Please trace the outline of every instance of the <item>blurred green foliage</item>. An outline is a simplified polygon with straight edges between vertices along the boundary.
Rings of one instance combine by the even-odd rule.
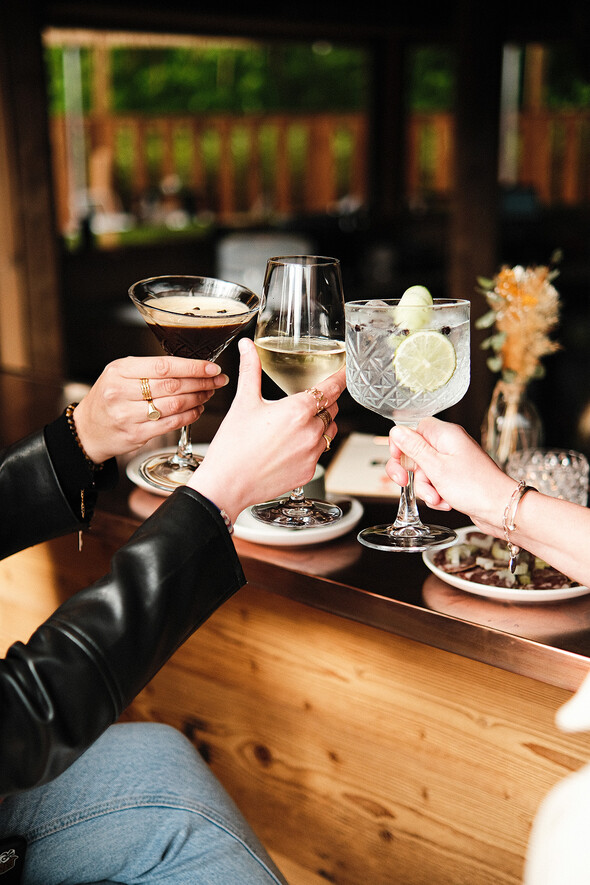
[[[322,42],[310,43],[248,45],[243,48],[169,48],[147,49],[120,48],[111,50],[112,110],[116,112],[183,113],[206,113],[227,112],[231,114],[282,111],[345,111],[362,110],[366,105],[371,72],[369,54],[362,49],[342,47]],[[51,113],[60,113],[64,111],[63,53],[60,47],[46,49]],[[91,50],[82,49],[80,58],[83,82],[84,111],[90,110],[92,58]]]

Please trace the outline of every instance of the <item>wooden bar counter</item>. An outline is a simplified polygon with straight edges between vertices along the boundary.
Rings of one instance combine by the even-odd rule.
[[[489,601],[457,591],[429,573],[420,556],[377,553],[357,543],[356,528],[343,537],[317,546],[271,547],[235,539],[249,583],[208,620],[148,685],[124,717],[168,722],[189,735],[261,837],[293,885],[318,885],[327,881],[344,885],[515,885],[520,882],[531,823],[541,799],[554,784],[590,759],[590,737],[558,733],[553,716],[590,669],[590,595],[566,602],[523,606]],[[160,503],[122,478],[118,491],[104,495],[81,554],[72,536],[41,545],[0,562],[0,642],[3,651],[14,638],[24,639],[60,600],[107,571],[111,553],[132,534],[140,519],[127,508],[130,499],[136,513]],[[57,392],[16,376],[0,376],[0,399],[15,418],[1,429],[3,445],[51,419],[62,406]],[[365,502],[359,527],[392,517],[395,502]],[[461,514],[436,515],[456,526],[466,523]]]

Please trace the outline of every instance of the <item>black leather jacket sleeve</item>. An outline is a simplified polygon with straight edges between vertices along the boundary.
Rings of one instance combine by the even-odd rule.
[[[0,452],[0,507],[1,511],[0,548],[0,560],[17,551],[82,527],[82,523],[71,507],[58,481],[42,432],[40,431]]]
[[[217,507],[190,489],[182,488],[173,493],[113,557],[109,574],[64,602],[26,643],[14,643],[0,662],[0,797],[49,781],[61,773],[109,726],[188,636],[246,581],[234,547]],[[76,520],[66,513],[56,488],[50,493],[50,474],[41,452],[36,474],[23,477],[24,485],[40,480],[41,502],[54,507],[52,532],[60,521],[62,531],[77,527]],[[37,523],[32,528],[33,535],[48,536]],[[18,528],[21,547],[25,532]]]

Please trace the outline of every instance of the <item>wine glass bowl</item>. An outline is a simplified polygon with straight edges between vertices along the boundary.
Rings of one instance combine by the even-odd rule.
[[[422,418],[434,415],[457,403],[468,389],[470,380],[470,303],[464,300],[450,299],[436,299],[430,304],[406,314],[400,310],[400,299],[352,301],[346,304],[346,347],[347,387],[352,397],[363,406],[396,423],[416,427]],[[409,483],[401,491],[398,515],[393,525],[376,526],[360,531],[358,538],[361,543],[381,550],[415,552],[434,547],[448,546],[457,537],[452,530],[442,526],[426,526],[420,521],[413,486],[413,464],[405,458],[402,462],[408,471]]]
[[[344,301],[340,265],[337,259],[306,255],[277,257],[268,259],[254,340],[263,370],[285,394],[294,394],[312,388],[339,369],[345,363],[344,318]],[[271,525],[297,529],[309,528],[334,522],[342,517],[342,509],[329,502],[306,498],[300,486],[283,500],[261,503],[251,508],[252,515],[260,521]]]
[[[129,297],[166,353],[173,356],[214,361],[222,352],[248,325],[258,314],[259,298],[255,293],[240,284],[208,277],[187,275],[169,275],[148,278],[134,283],[129,290]],[[192,452],[189,426],[182,428],[176,452],[156,452],[139,466],[140,475],[150,485],[162,491],[170,491],[185,483],[202,458]]]

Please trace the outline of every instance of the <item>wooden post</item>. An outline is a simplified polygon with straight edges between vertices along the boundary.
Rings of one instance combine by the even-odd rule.
[[[61,377],[63,370],[63,347],[58,269],[57,231],[55,226],[46,95],[43,87],[45,76],[38,3],[31,0],[24,0],[20,4],[0,3],[0,181],[3,198],[0,202],[0,363],[4,368],[24,370],[48,377]]]
[[[455,144],[454,187],[450,225],[448,289],[451,297],[471,299],[472,303],[472,321],[487,311],[484,299],[476,292],[478,276],[492,277],[497,270],[498,254],[497,250],[499,202],[498,173],[499,117],[501,79],[502,41],[498,31],[498,17],[495,9],[466,0],[459,0],[456,7],[457,64],[456,140]],[[462,424],[476,439],[480,439],[480,425],[491,395],[493,377],[485,363],[485,356],[480,347],[483,333],[475,333],[472,325],[472,369],[470,389],[462,401],[451,410],[450,417]]]

